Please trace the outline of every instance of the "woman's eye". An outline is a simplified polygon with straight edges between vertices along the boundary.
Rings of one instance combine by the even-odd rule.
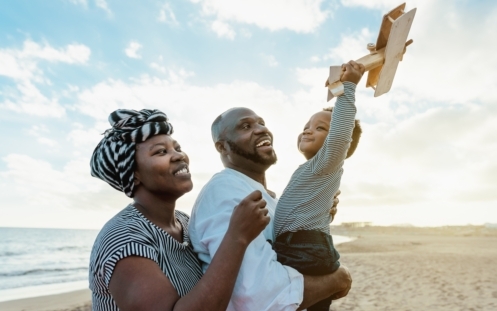
[[[182,152],[181,147],[176,147],[176,151],[178,152]]]

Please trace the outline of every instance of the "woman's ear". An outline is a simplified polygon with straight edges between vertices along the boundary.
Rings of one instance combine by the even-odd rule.
[[[141,184],[140,177],[139,178],[139,174],[136,170],[134,173],[133,182],[135,187]]]

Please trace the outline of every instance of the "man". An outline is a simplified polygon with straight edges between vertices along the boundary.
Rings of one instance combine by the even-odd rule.
[[[273,138],[271,133],[266,127],[263,119],[248,108],[233,108],[220,115],[214,122],[211,129],[212,137],[225,169],[214,175],[201,191],[193,208],[189,226],[191,241],[203,264],[204,273],[208,266],[228,228],[232,210],[242,199],[255,190],[261,191],[271,218],[273,217],[277,201],[272,193],[266,189],[265,171],[276,162],[277,158],[272,146]],[[247,248],[228,309],[233,310],[301,310],[331,295],[335,300],[348,294],[352,280],[346,267],[341,266],[335,273],[322,276],[312,276],[302,275],[294,269],[280,264],[268,240],[273,240],[273,226],[272,221],[265,229]]]

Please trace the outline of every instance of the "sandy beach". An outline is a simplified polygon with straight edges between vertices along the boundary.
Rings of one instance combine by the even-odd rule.
[[[348,296],[333,303],[331,310],[339,311],[346,310],[393,310],[397,311],[420,310],[479,310],[497,310],[497,230],[479,226],[428,228],[398,227],[369,227],[355,228],[344,226],[334,226],[332,230],[334,234],[358,237],[352,242],[337,246],[341,254],[341,262],[350,269],[353,279],[353,286]],[[85,290],[62,294],[4,302],[0,302],[0,311],[45,311],[66,310],[83,311],[90,310],[90,292]]]

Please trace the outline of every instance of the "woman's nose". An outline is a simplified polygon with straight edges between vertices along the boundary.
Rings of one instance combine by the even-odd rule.
[[[172,160],[175,161],[181,161],[185,159],[185,155],[184,153],[180,151],[175,150],[173,151],[174,153],[172,157]]]

